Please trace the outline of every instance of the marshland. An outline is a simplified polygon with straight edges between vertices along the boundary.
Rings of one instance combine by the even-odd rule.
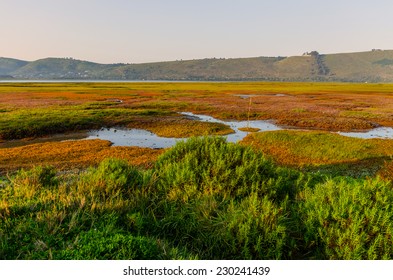
[[[387,131],[393,126],[393,84],[385,84],[258,82],[175,83],[85,83],[0,83],[0,259],[393,259],[393,193],[391,181],[393,177],[393,141],[388,134],[376,135],[369,133],[370,138],[360,138],[346,133],[365,133],[376,129]],[[139,145],[132,141],[136,131],[144,132],[138,142],[145,143],[150,135],[162,139],[173,139],[170,145]],[[125,139],[125,144],[114,144],[100,136],[100,132],[111,131]],[[244,134],[238,139],[230,140],[239,129]],[[267,127],[256,127],[263,122]]]

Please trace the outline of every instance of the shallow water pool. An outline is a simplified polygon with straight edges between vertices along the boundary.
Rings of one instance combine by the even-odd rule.
[[[228,125],[232,129],[234,130],[234,133],[226,135],[227,141],[235,143],[241,140],[250,133],[249,132],[245,132],[238,129],[247,127],[260,129],[260,131],[269,131],[282,130],[283,128],[276,125],[271,122],[267,121],[258,120],[248,121],[223,121],[212,117],[207,115],[199,115],[188,112],[183,112],[180,114],[196,119],[200,121],[220,123]]]
[[[154,148],[167,148],[174,145],[179,141],[186,140],[186,138],[172,138],[160,137],[153,133],[146,130],[139,129],[109,128],[108,129],[94,130],[89,132],[89,136],[85,139],[99,139],[111,141],[114,146],[134,146]],[[267,131],[275,131],[284,129],[284,128],[276,125],[269,121],[258,120],[248,121],[225,121],[217,119],[208,115],[204,115],[194,114],[190,112],[181,112],[181,114],[195,120],[206,122],[212,122],[225,124],[235,131],[234,133],[226,135],[227,141],[235,143],[241,140],[249,134],[249,132],[245,132],[238,129],[247,127],[260,129],[260,132]],[[381,127],[365,132],[338,132],[338,134],[349,137],[362,138],[367,139],[376,138],[393,139],[393,128],[385,127]]]
[[[99,139],[111,141],[114,146],[134,146],[154,148],[167,148],[173,146],[179,141],[185,140],[187,138],[174,138],[160,137],[153,133],[146,130],[140,129],[112,128],[104,128],[99,130],[92,130],[88,132],[89,136],[84,139]],[[234,133],[225,136],[229,142],[233,142],[234,143],[243,139],[249,132],[240,131],[239,128],[246,127],[251,127],[260,129],[260,131],[265,131],[280,130],[281,128],[267,121],[225,121],[219,120],[207,115],[199,115],[188,112],[182,112],[181,114],[190,118],[191,119],[207,122],[211,122],[222,123],[227,125],[234,130]]]
[[[357,132],[339,132],[339,134],[344,136],[351,137],[367,139],[377,138],[388,139],[393,139],[393,128],[389,127],[379,127],[369,131]]]
[[[146,130],[140,129],[113,128],[105,128],[105,129],[89,131],[88,133],[89,135],[86,139],[98,139],[111,141],[113,144],[113,146],[133,146],[153,148],[165,148],[170,147],[174,145],[179,141],[184,140],[183,138],[169,138],[157,136],[157,135]]]

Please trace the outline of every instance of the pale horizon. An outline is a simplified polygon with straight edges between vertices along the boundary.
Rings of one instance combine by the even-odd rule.
[[[30,61],[51,57],[63,58],[70,57],[75,59],[107,64],[114,63],[142,63],[210,58],[238,58],[268,56],[298,56],[306,52],[315,50],[322,54],[361,52],[373,49],[393,50],[393,39],[391,32],[393,25],[390,14],[393,9],[393,2],[385,0],[366,1],[362,0],[349,0],[315,1],[307,0],[291,1],[287,0],[269,1],[246,0],[238,1],[220,1],[140,0],[70,0],[66,1],[58,0],[2,0],[0,4],[0,21],[2,28],[2,42],[0,46],[0,56]]]

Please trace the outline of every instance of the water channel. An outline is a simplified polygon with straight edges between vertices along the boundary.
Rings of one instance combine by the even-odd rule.
[[[387,139],[393,139],[393,128],[389,127],[378,127],[369,131],[349,132],[338,132],[338,134],[349,137],[361,138],[366,139],[378,138]]]
[[[146,130],[140,129],[114,128],[103,128],[99,130],[93,130],[83,133],[63,134],[45,138],[41,138],[30,140],[14,140],[0,143],[0,148],[13,147],[45,142],[84,139],[96,139],[107,140],[113,143],[113,146],[135,146],[153,148],[167,148],[173,146],[179,141],[185,140],[187,138],[174,138],[160,137],[153,133]],[[237,142],[243,139],[249,133],[239,129],[249,127],[260,129],[259,131],[272,131],[281,130],[285,128],[276,125],[269,121],[258,120],[246,121],[223,121],[207,115],[200,115],[189,112],[182,112],[181,114],[191,119],[206,122],[213,122],[225,124],[235,131],[233,133],[225,136],[228,142]],[[368,139],[372,138],[393,139],[393,128],[387,127],[379,127],[369,131],[349,132],[338,132],[338,134],[349,137],[361,138]]]
[[[165,148],[173,146],[177,142],[186,139],[182,138],[172,138],[160,137],[155,134],[145,130],[139,129],[107,128],[109,129],[105,129],[89,131],[89,136],[85,139],[99,139],[111,141],[114,146],[134,146],[156,148]],[[182,112],[181,114],[195,120],[206,122],[212,122],[225,124],[234,130],[234,133],[225,136],[228,142],[232,142],[234,143],[243,139],[248,133],[238,129],[240,128],[249,127],[261,129],[259,131],[267,131],[280,130],[281,128],[267,121],[223,121],[207,115],[198,115],[188,112]]]
[[[133,146],[153,148],[166,148],[175,145],[177,141],[186,140],[183,138],[169,138],[157,136],[157,135],[146,130],[140,129],[113,128],[112,128],[105,128],[105,129],[89,131],[88,134],[89,135],[86,139],[96,139],[107,140],[113,143],[113,146]]]
[[[99,139],[111,141],[114,146],[134,146],[156,148],[165,148],[173,146],[177,142],[186,139],[182,138],[169,138],[157,136],[157,135],[148,131],[140,129],[136,129],[108,128],[110,129],[105,129],[90,131],[89,136],[85,139]],[[260,129],[261,132],[266,131],[271,131],[282,130],[283,128],[274,124],[269,121],[258,120],[248,121],[223,121],[207,115],[200,115],[189,112],[182,112],[181,114],[195,120],[206,122],[213,122],[225,124],[235,131],[233,133],[225,136],[228,142],[232,142],[235,143],[243,139],[249,133],[239,129],[241,128],[250,127]],[[379,127],[366,132],[338,132],[338,134],[349,137],[362,138],[367,139],[374,138],[393,139],[393,128],[385,127]]]

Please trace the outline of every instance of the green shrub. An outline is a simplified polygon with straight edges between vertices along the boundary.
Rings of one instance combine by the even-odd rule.
[[[347,178],[336,178],[317,185],[314,189],[306,189],[304,193],[304,202],[299,205],[299,210],[302,214],[305,229],[304,237],[309,247],[314,253],[315,258],[322,259],[393,259],[393,249],[392,245],[393,239],[393,194],[391,184],[376,179],[370,180],[358,180]]]
[[[28,186],[34,189],[44,187],[48,187],[57,186],[59,182],[56,176],[56,171],[53,167],[49,166],[38,166],[28,170],[21,169],[13,176],[11,180],[12,185],[16,187],[24,187]]]
[[[100,231],[100,230],[93,229],[89,231],[80,233],[72,249],[69,248],[58,253],[57,259],[67,259],[84,260],[88,259],[113,260],[119,260],[158,259],[162,253],[155,239],[139,236],[133,236],[129,234]]]
[[[83,193],[88,193],[93,196],[97,196],[108,199],[117,197],[118,196],[126,197],[131,196],[141,190],[142,186],[149,184],[151,173],[147,172],[142,172],[135,167],[128,164],[127,162],[122,160],[109,158],[101,162],[97,168],[92,168],[80,178],[78,185],[78,192]]]
[[[279,193],[276,185],[269,183],[269,179],[273,179],[277,178],[276,170],[271,161],[266,159],[262,154],[254,152],[251,148],[241,146],[231,143],[227,143],[223,137],[203,137],[201,138],[192,138],[184,142],[179,143],[159,158],[155,168],[158,178],[158,188],[164,192],[178,190],[183,199],[194,198],[204,193],[215,194],[225,197],[235,197],[239,199],[251,193],[256,191],[262,195],[270,195],[273,199],[279,196],[285,197],[286,189]]]
[[[158,192],[153,212],[155,216],[156,223],[154,232],[165,238],[173,240],[178,244],[185,246],[203,258],[250,259],[288,258],[292,255],[291,238],[287,232],[293,232],[288,205],[289,199],[293,199],[298,190],[303,188],[312,182],[311,177],[289,169],[276,167],[261,154],[256,152],[249,148],[226,142],[224,138],[203,137],[205,138],[192,138],[184,142],[179,143],[159,158],[155,168]]]

